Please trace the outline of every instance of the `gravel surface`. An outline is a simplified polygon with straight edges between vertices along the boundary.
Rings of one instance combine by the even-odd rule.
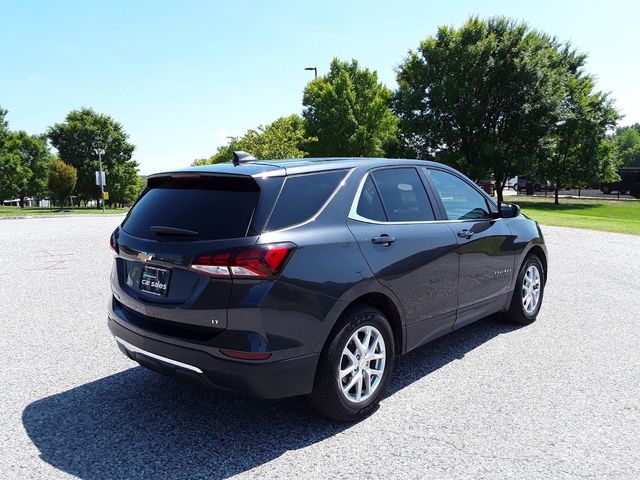
[[[550,254],[550,276],[540,318],[534,325],[517,329],[494,318],[482,320],[403,357],[387,395],[376,414],[354,426],[337,425],[316,416],[301,399],[261,402],[187,386],[139,368],[119,352],[106,327],[106,305],[109,294],[108,276],[112,260],[107,238],[121,217],[68,217],[52,219],[11,220],[0,222],[0,443],[0,476],[4,478],[217,478],[237,475],[246,478],[549,478],[640,478],[640,237],[551,227],[544,228]]]

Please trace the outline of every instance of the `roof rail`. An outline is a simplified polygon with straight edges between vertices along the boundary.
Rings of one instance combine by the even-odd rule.
[[[233,165],[238,166],[242,163],[249,163],[247,162],[257,161],[258,159],[252,155],[246,152],[242,151],[233,151]]]

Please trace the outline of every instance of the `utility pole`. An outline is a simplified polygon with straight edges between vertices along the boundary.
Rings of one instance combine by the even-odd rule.
[[[98,155],[99,163],[99,181],[101,192],[101,196],[102,208],[104,214],[105,212],[104,189],[103,175],[102,156],[105,152],[105,148],[98,147],[94,149],[94,154]]]

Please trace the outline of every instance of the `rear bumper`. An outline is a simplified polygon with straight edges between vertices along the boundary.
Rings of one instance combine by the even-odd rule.
[[[218,352],[210,352],[210,347],[161,336],[154,332],[145,331],[121,318],[110,309],[108,320],[108,326],[122,352],[130,358],[145,367],[162,374],[176,378],[195,381],[211,388],[225,390],[258,398],[269,399],[283,398],[308,394],[312,390],[319,353],[274,361],[248,361],[220,358]]]

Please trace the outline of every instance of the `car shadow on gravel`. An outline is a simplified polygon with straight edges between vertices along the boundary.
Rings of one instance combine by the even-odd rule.
[[[41,454],[41,458],[56,468],[83,479],[114,478],[223,478],[247,471],[272,460],[291,450],[296,450],[332,437],[350,426],[337,424],[316,415],[302,398],[273,401],[257,401],[188,385],[154,374],[139,366],[34,402],[24,410],[22,420],[27,433]],[[498,335],[516,329],[493,316],[460,330],[416,350],[402,358],[386,396],[390,396],[426,375],[455,360]]]

